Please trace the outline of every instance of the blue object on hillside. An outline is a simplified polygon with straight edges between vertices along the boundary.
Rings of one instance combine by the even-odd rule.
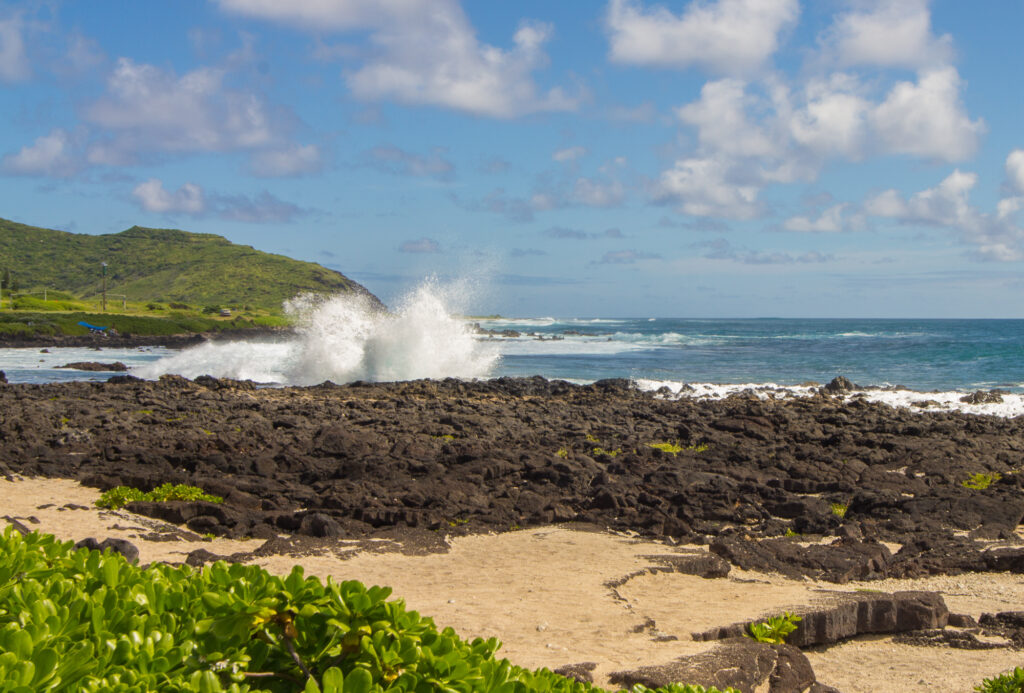
[[[105,327],[101,327],[95,326],[83,321],[79,321],[77,324],[81,326],[85,327],[94,332],[104,332],[109,328]]]

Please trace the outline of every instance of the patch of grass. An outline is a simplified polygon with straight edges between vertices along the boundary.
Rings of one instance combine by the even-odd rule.
[[[175,485],[169,483],[165,483],[148,492],[144,492],[139,489],[125,486],[119,486],[104,492],[96,502],[97,506],[101,508],[118,509],[130,502],[137,501],[152,501],[156,502],[177,501],[205,501],[215,503],[223,502],[222,498],[205,492],[198,487],[179,484]]]
[[[997,482],[1003,477],[999,472],[983,473],[973,473],[970,478],[960,483],[963,487],[975,490],[982,490],[986,489],[993,483]]]
[[[675,456],[680,452],[685,450],[700,453],[704,452],[708,449],[708,445],[703,443],[686,446],[681,445],[678,441],[674,443],[667,442],[647,443],[648,447],[660,450],[663,452],[671,454]]]
[[[592,434],[588,433],[589,434],[586,434],[585,438],[587,442],[595,443],[599,443],[600,442],[598,438]]]
[[[830,503],[830,509],[832,514],[840,518],[844,518],[848,510],[848,504],[836,502]]]
[[[620,454],[622,451],[621,449],[607,450],[603,448],[599,447],[594,447],[591,451],[593,455],[605,455],[613,458]]]
[[[443,434],[441,435],[432,435],[431,437],[435,439],[442,440],[447,442],[455,440],[455,436],[451,434]]]
[[[563,459],[567,458],[569,454],[568,450],[565,448],[560,448],[556,453],[557,456]]]
[[[803,618],[789,612],[785,612],[780,616],[772,617],[761,623],[751,623],[748,627],[749,633],[744,635],[760,642],[779,644],[783,644],[787,636],[797,629],[798,624]]]

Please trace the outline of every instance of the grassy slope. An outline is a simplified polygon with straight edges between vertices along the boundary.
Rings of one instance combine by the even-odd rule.
[[[303,292],[334,293],[353,291],[366,292],[365,288],[341,274],[318,265],[258,251],[248,246],[236,245],[219,236],[174,230],[134,227],[118,234],[92,236],[34,227],[0,219],[0,270],[9,269],[23,292],[46,288],[68,292],[84,298],[95,298],[102,290],[101,262],[108,262],[107,294],[126,294],[129,301],[176,301],[193,305],[247,305],[279,312],[283,301]]]

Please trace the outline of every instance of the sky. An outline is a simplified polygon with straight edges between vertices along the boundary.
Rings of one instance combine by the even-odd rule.
[[[391,305],[426,279],[457,287],[461,312],[512,316],[1024,318],[1024,53],[1018,47],[1024,7],[1022,0],[738,0],[553,2],[533,0],[101,0],[0,2],[0,218],[88,235],[116,233],[135,225],[219,234],[237,243],[326,265],[358,281]]]

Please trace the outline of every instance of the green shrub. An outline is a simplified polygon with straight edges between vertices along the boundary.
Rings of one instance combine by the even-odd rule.
[[[660,450],[663,452],[671,454],[675,456],[680,452],[687,450],[699,453],[706,451],[708,448],[707,444],[703,444],[692,445],[684,447],[678,441],[675,443],[664,442],[654,443],[648,443],[648,447]]]
[[[157,502],[176,501],[204,501],[216,503],[224,502],[221,497],[205,493],[202,489],[193,486],[165,483],[148,492],[144,492],[138,489],[125,486],[119,486],[104,492],[96,502],[97,506],[103,508],[118,509],[130,502],[137,501],[153,501]]]
[[[830,509],[832,514],[840,518],[844,518],[848,510],[848,504],[836,502],[830,503]]]
[[[296,567],[286,578],[274,577],[260,567],[217,562],[200,570],[156,564],[142,570],[117,554],[73,549],[72,544],[36,532],[23,537],[8,526],[0,538],[0,691],[32,693],[36,691],[139,691],[359,693],[602,693],[600,688],[556,675],[545,669],[529,671],[494,656],[500,645],[496,639],[463,641],[450,628],[438,629],[432,620],[407,609],[401,600],[387,601],[391,590],[350,581],[322,583]],[[716,693],[718,689],[677,684],[658,690],[667,693]],[[634,693],[653,693],[639,685]]]
[[[993,483],[998,481],[1003,477],[998,472],[988,473],[979,473],[972,474],[970,478],[962,482],[962,486],[970,489],[979,490],[983,490],[987,488]]]
[[[1017,667],[1013,670],[989,679],[984,679],[981,685],[976,686],[974,690],[983,693],[1020,693],[1024,692],[1024,667]]]
[[[797,629],[797,624],[803,619],[799,616],[785,611],[781,616],[772,617],[761,623],[751,623],[748,627],[749,632],[746,636],[761,642],[780,644],[784,643],[787,636]]]

